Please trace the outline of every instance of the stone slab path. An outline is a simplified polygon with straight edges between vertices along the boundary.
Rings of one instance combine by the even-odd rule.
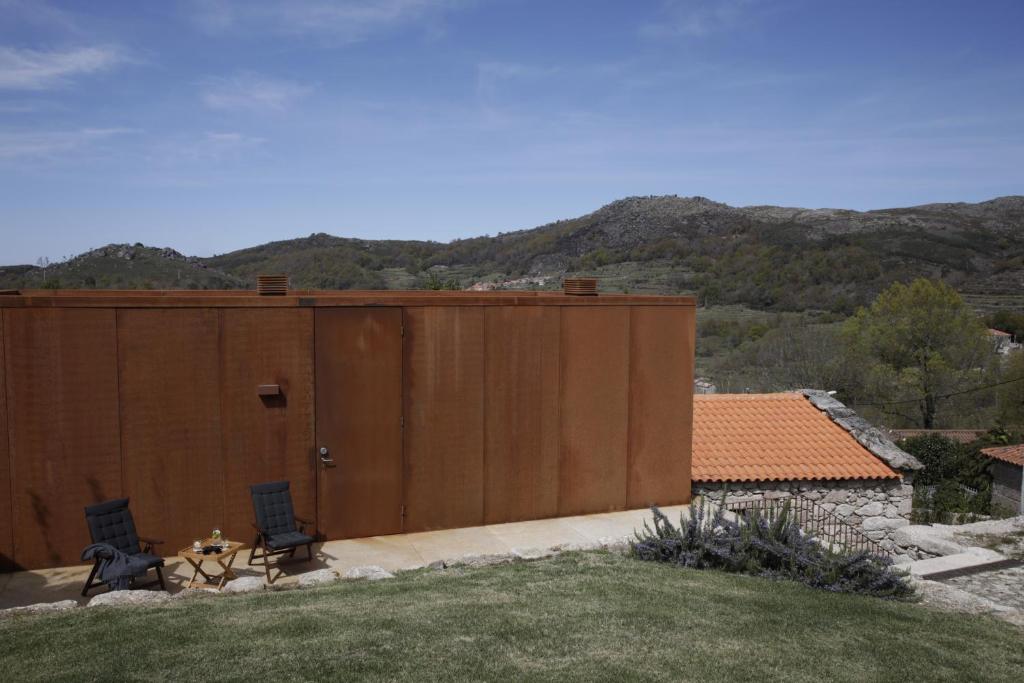
[[[472,556],[514,553],[527,555],[546,549],[586,549],[622,543],[652,517],[648,509],[635,510],[428,532],[326,542],[315,546],[314,560],[310,562],[298,561],[281,565],[285,573],[274,585],[297,583],[303,574],[323,569],[332,569],[342,574],[355,567],[377,566],[389,571],[416,569],[440,560],[451,563]],[[90,569],[88,565],[0,574],[0,609],[67,600],[88,601],[79,594]],[[178,557],[168,557],[165,573],[170,593],[180,592],[191,575],[191,567]],[[249,567],[246,563],[249,551],[241,551],[233,568],[239,576],[264,577],[262,566]],[[685,506],[663,506],[662,511],[675,523],[689,508]]]

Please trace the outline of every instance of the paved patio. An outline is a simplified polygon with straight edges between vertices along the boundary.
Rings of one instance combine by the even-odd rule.
[[[300,574],[317,569],[330,568],[343,572],[352,567],[375,565],[390,571],[415,569],[439,560],[451,562],[467,556],[506,553],[513,551],[548,549],[573,544],[589,546],[630,537],[651,516],[648,509],[539,520],[468,528],[325,542],[316,546],[313,562],[295,562],[282,564],[285,575],[275,581],[275,586],[295,582]],[[80,592],[90,568],[87,564],[78,566],[0,574],[0,609],[70,599],[86,602]],[[191,576],[191,568],[183,559],[168,556],[165,572],[170,593],[180,591]],[[248,549],[240,552],[233,567],[239,576],[264,576],[262,565],[251,567],[246,564]],[[661,508],[675,522],[689,507],[684,505]]]

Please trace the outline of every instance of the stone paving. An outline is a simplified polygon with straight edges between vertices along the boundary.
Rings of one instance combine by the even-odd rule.
[[[984,570],[981,565],[994,559],[1024,560],[1024,517],[1018,517],[953,526],[945,525],[914,525],[901,528],[897,533],[897,545],[909,547],[930,558],[905,565],[910,571],[924,603],[944,609],[979,614],[988,614],[1024,627],[1024,567]],[[956,569],[958,564],[968,566],[972,556],[977,558],[976,573],[936,581],[921,578],[929,575],[924,565],[950,563],[950,569]]]
[[[1024,567],[1017,567],[1008,569],[980,573],[947,579],[942,582],[975,595],[986,598],[996,603],[1024,611]]]
[[[1002,605],[1024,611],[1024,567],[1012,568],[947,579],[944,583]],[[1018,517],[965,525],[955,527],[955,535],[958,541],[995,550],[1008,558],[1024,560],[1024,517]]]

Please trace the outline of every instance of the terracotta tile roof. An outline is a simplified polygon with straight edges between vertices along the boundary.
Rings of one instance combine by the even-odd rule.
[[[998,459],[1016,465],[1024,466],[1024,444],[1016,445],[994,447],[981,449],[982,453],[992,458]]]
[[[900,474],[865,448],[850,434],[798,393],[771,394],[711,394],[694,396],[694,426],[692,480],[704,482],[899,478]]]
[[[991,328],[988,329],[988,334],[992,336],[1007,337],[1013,336],[1011,334],[1004,331]]]

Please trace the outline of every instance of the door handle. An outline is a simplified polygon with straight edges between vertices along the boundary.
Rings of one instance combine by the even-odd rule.
[[[327,447],[320,447],[319,451],[319,455],[321,462],[327,466],[334,466],[334,461],[330,455]]]

